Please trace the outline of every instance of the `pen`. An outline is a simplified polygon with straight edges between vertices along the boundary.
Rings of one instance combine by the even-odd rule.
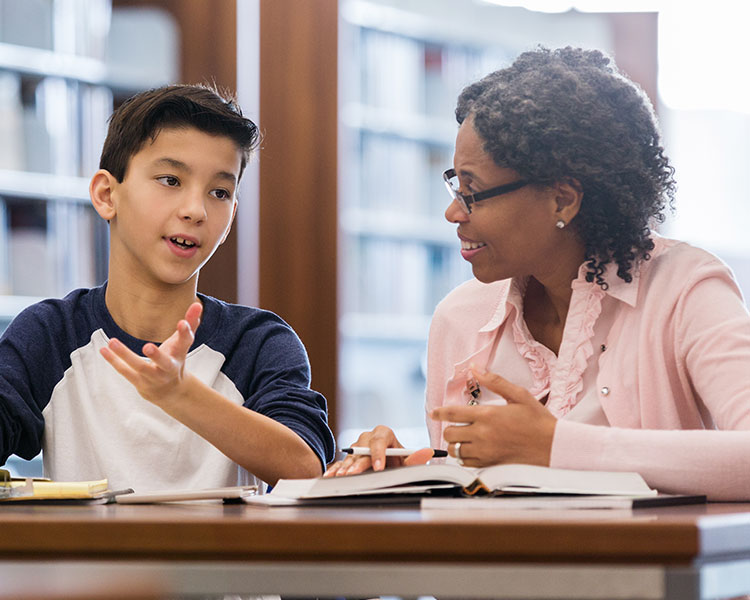
[[[398,448],[387,448],[385,451],[386,456],[408,456],[417,451],[416,449]],[[370,448],[364,447],[352,447],[350,448],[344,448],[340,451],[347,454],[369,456],[371,453]],[[447,450],[433,449],[433,457],[447,457],[448,455]]]
[[[479,385],[475,378],[471,376],[471,378],[467,380],[466,387],[468,393],[471,397],[468,403],[470,406],[477,405],[479,398],[481,395],[481,390]]]

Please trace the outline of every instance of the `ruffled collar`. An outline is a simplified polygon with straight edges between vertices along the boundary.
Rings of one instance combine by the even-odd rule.
[[[504,286],[498,296],[496,307],[488,321],[479,329],[479,333],[488,333],[496,330],[503,324],[514,309],[522,314],[523,298],[528,282],[528,278],[511,278],[508,285]],[[639,268],[635,269],[632,281],[628,284],[617,275],[617,264],[611,263],[606,266],[602,277],[608,286],[607,290],[601,290],[607,295],[612,297],[633,307],[637,304],[641,275]],[[587,266],[584,262],[579,268],[577,277],[571,284],[571,290],[575,290],[588,287],[594,287],[602,289],[597,283],[586,281]]]
[[[583,375],[594,352],[592,340],[596,323],[601,313],[603,297],[608,296],[632,306],[636,305],[640,281],[640,269],[636,269],[632,281],[628,283],[618,277],[616,264],[608,264],[601,278],[609,285],[605,291],[598,283],[585,281],[588,267],[585,263],[579,267],[578,276],[571,284],[572,292],[570,309],[566,318],[564,339],[558,356],[533,338],[523,317],[523,300],[529,279],[514,278],[502,289],[495,309],[491,317],[479,331],[486,334],[496,331],[510,318],[511,333],[516,347],[527,363],[532,373],[534,383],[529,390],[537,399],[549,394],[548,409],[559,418],[569,412],[577,403],[584,386]]]

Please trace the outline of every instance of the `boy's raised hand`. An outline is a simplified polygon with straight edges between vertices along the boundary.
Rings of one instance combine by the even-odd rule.
[[[100,350],[103,357],[138,390],[142,397],[162,407],[180,397],[179,388],[184,379],[184,369],[187,352],[192,344],[202,311],[202,305],[195,301],[187,310],[184,319],[178,322],[175,332],[158,346],[152,343],[144,344],[143,351],[147,361],[133,352],[117,339],[111,339],[108,345]]]

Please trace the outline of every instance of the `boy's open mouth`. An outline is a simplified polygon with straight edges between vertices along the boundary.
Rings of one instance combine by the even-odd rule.
[[[191,248],[197,245],[193,242],[180,237],[170,237],[170,241],[179,246],[183,248]]]

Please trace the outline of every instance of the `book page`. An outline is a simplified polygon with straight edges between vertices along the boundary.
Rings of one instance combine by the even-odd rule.
[[[369,471],[357,475],[337,477],[294,480],[280,480],[270,494],[291,498],[305,498],[352,495],[371,490],[381,490],[386,491],[397,486],[424,484],[428,482],[441,483],[451,483],[465,487],[471,484],[476,478],[476,470],[447,464],[430,464],[392,468],[377,472]]]
[[[628,495],[655,495],[657,492],[649,487],[638,473],[628,472],[612,472],[558,469],[534,465],[509,464],[488,467],[479,471],[479,478],[489,490],[500,490],[506,492],[589,494]]]

